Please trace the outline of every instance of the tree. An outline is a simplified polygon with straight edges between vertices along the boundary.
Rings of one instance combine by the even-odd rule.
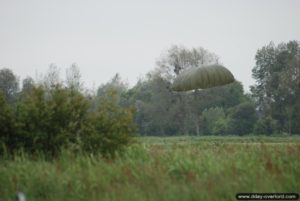
[[[254,129],[254,133],[257,134],[263,134],[270,135],[275,133],[278,132],[279,129],[278,122],[269,116],[262,116],[256,123]]]
[[[129,91],[132,95],[131,104],[136,106],[136,111],[135,120],[139,126],[139,130],[142,134],[161,135],[170,135],[174,133],[177,128],[174,121],[172,117],[175,111],[173,109],[175,102],[173,102],[173,95],[170,89],[170,84],[160,77],[155,74],[148,74],[148,78],[144,80],[140,80],[134,88]]]
[[[93,108],[92,101],[89,96],[85,95],[81,89],[80,74],[77,66],[73,65],[67,72],[67,79],[66,86],[59,78],[59,72],[57,66],[51,65],[49,70],[44,79],[37,83],[30,77],[24,79],[22,91],[18,95],[16,101],[13,105],[9,105],[4,94],[5,90],[0,91],[0,153],[7,151],[10,153],[20,150],[30,153],[40,152],[50,157],[57,156],[62,149],[69,148],[91,152],[100,152],[105,156],[112,156],[131,142],[136,131],[136,126],[134,122],[134,108],[126,106],[130,101],[124,101],[127,97],[122,95],[127,93],[127,86],[121,80],[118,74],[112,79],[112,81],[99,90],[98,105],[97,109]],[[14,75],[8,70],[0,72],[4,75]],[[10,89],[7,84],[7,82],[2,82],[3,89]]]
[[[211,64],[216,64],[220,62],[218,56],[201,47],[188,49],[182,46],[180,47],[174,45],[165,52],[156,62],[157,66],[152,74],[162,78],[164,80],[170,85],[173,81],[176,76],[178,75],[185,69],[197,67],[204,65]],[[185,133],[191,133],[191,132],[199,134],[199,129],[200,115],[202,111],[195,107],[198,103],[199,98],[202,93],[196,90],[192,93],[188,94],[173,94],[171,100],[172,98],[172,105],[177,105],[170,110],[173,114],[173,121],[177,123],[178,132]],[[170,91],[170,86],[168,90]]]
[[[10,69],[4,68],[0,70],[0,90],[2,91],[5,98],[8,103],[11,103],[15,101],[18,90],[18,81],[16,77]]]
[[[49,69],[48,67],[48,71],[44,78],[43,82],[44,82],[43,84],[45,85],[47,89],[55,88],[57,86],[62,84],[62,81],[60,79],[60,69],[54,64],[50,64]]]
[[[114,91],[116,92],[115,97],[117,100],[118,104],[125,105],[126,105],[126,100],[123,99],[125,98],[124,96],[126,92],[128,89],[128,84],[122,80],[119,74],[117,73],[109,82],[100,86],[97,91],[97,95],[98,99],[103,96],[105,96],[108,92],[113,90]]]
[[[23,95],[17,106],[16,118],[18,125],[18,136],[20,137],[19,141],[22,143],[19,147],[23,147],[25,151],[32,152],[41,151],[53,155],[59,153],[61,148],[71,143],[77,143],[77,142],[83,134],[84,127],[87,122],[88,108],[89,105],[85,97],[80,94],[58,85],[52,88],[48,91],[41,85],[33,87],[31,91]]]
[[[228,127],[227,132],[230,134],[234,134],[241,135],[250,134],[253,132],[253,128],[257,119],[255,108],[254,104],[250,102],[244,102],[234,107],[229,110],[229,114],[227,118],[228,120]]]
[[[157,60],[156,65],[157,63],[157,67],[155,70],[160,76],[169,81],[172,81],[175,77],[177,75],[183,70],[188,68],[197,67],[204,65],[211,64],[215,64],[219,63],[219,59],[217,55],[201,47],[188,49],[182,46],[173,45],[173,46],[163,53],[161,57]]]
[[[221,87],[217,87],[205,90],[196,90],[186,93],[179,93],[171,91],[171,85],[176,74],[181,72],[182,70],[212,63],[219,63],[218,56],[202,48],[198,48],[188,49],[183,47],[173,46],[158,59],[156,68],[152,71],[143,79],[138,82],[136,86],[126,92],[126,100],[129,100],[129,103],[135,105],[136,111],[135,120],[139,127],[140,134],[149,135],[164,135],[187,134],[193,134],[198,135],[203,134],[207,134],[205,126],[205,120],[201,114],[205,109],[218,107],[223,108],[225,113],[227,108],[232,107],[239,104],[245,100],[242,83],[236,82]],[[220,130],[224,130],[220,125]],[[227,123],[224,120],[222,124]],[[209,131],[215,133],[218,131]]]
[[[7,149],[9,151],[15,147],[17,142],[16,139],[16,128],[15,121],[11,107],[7,104],[4,96],[2,92],[0,91],[0,138],[0,153],[1,153]]]
[[[133,140],[132,136],[133,137],[136,131],[136,126],[133,120],[133,108],[124,108],[118,105],[117,95],[117,91],[112,89],[107,91],[106,90],[106,94],[100,97],[100,102],[98,111],[91,116],[90,119],[91,126],[90,126],[82,139],[84,143],[83,144],[85,150],[91,152],[95,152],[100,151],[103,155],[107,157],[114,156],[116,152],[121,150]]]
[[[287,43],[282,43],[276,46],[272,42],[268,45],[258,50],[256,56],[256,66],[252,69],[254,79],[256,80],[256,84],[250,88],[253,94],[253,95],[257,101],[257,108],[263,118],[271,118],[275,120],[280,128],[280,132],[299,133],[300,131],[300,115],[296,108],[299,108],[300,96],[300,43],[296,41],[291,41]]]
[[[219,125],[224,118],[225,120],[225,113],[223,109],[223,108],[218,107],[214,107],[214,108],[205,109],[202,113],[203,123],[204,123],[202,132],[206,134],[221,134],[219,130],[221,125]]]
[[[73,63],[66,71],[66,86],[72,90],[81,91],[83,87],[83,83],[81,81],[81,74],[78,66],[76,65],[78,64]]]
[[[30,77],[26,77],[23,81],[22,88],[22,92],[25,93],[30,92],[33,88],[35,84],[34,80]]]
[[[144,117],[147,122],[146,124],[150,132],[155,135],[162,135],[171,134],[174,130],[175,125],[170,122],[174,121],[172,118],[172,114],[176,111],[174,107],[172,107],[172,101],[174,104],[172,93],[170,90],[170,84],[160,77],[156,75],[152,75],[148,83],[150,92],[149,102],[143,102],[144,110]]]

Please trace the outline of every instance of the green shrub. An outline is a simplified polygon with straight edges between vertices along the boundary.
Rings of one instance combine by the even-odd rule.
[[[125,145],[129,144],[136,129],[133,119],[133,110],[130,108],[124,108],[119,105],[116,91],[110,90],[100,97],[98,111],[92,111],[90,101],[79,91],[58,84],[47,88],[41,85],[37,86],[33,86],[30,90],[21,93],[13,111],[6,102],[3,94],[0,92],[0,146],[1,144],[0,153],[6,151],[13,153],[21,150],[30,153],[41,153],[51,157],[58,155],[64,147],[72,151],[100,152],[105,156],[113,156],[115,152],[121,150]]]
[[[228,119],[229,119],[227,132],[231,134],[244,135],[249,134],[253,132],[253,126],[257,120],[256,112],[255,110],[255,106],[250,102],[244,102],[232,108],[229,111]]]
[[[114,156],[115,152],[121,150],[125,145],[129,144],[132,139],[133,135],[136,131],[136,126],[133,119],[133,109],[129,108],[123,108],[118,105],[117,92],[113,89],[107,91],[104,95],[100,97],[100,105],[98,111],[90,116],[90,125],[86,127],[87,131],[83,137],[83,141],[84,149],[90,152],[95,152],[99,151],[105,156]]]
[[[263,117],[257,121],[254,127],[254,132],[257,134],[265,134],[270,135],[275,133],[278,132],[278,122],[275,120],[270,116],[265,116],[267,117]]]
[[[16,133],[15,122],[12,111],[10,107],[7,103],[3,94],[0,89],[0,153],[2,153],[7,149],[9,150],[15,147],[16,145],[15,135]]]
[[[22,147],[26,150],[30,152],[42,151],[53,155],[58,153],[62,146],[67,146],[68,143],[75,143],[81,134],[82,129],[87,119],[88,103],[84,96],[78,92],[70,90],[58,85],[55,87],[48,90],[41,86],[35,87],[28,93],[23,95],[17,107],[17,116],[19,139],[23,142]]]
[[[205,125],[204,126],[204,130],[205,134],[220,134],[224,132],[225,130],[226,125],[222,125],[226,123],[227,123],[225,113],[223,108],[219,107],[213,107],[208,109],[207,109],[202,112],[202,116],[204,120]]]

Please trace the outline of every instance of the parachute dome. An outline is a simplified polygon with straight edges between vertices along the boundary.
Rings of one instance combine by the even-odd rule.
[[[177,76],[174,81],[172,85],[172,90],[177,91],[187,91],[197,89],[205,89],[213,87],[225,85],[231,83],[235,81],[234,77],[230,71],[222,65],[215,64],[213,65],[202,66],[200,67],[194,68],[190,68],[184,71]]]

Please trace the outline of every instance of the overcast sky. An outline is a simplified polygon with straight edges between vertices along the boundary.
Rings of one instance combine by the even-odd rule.
[[[251,70],[255,64],[254,56],[257,50],[271,41],[278,43],[293,40],[300,40],[300,1],[296,0],[209,0],[205,1],[197,0],[128,0],[124,1],[102,0],[91,1],[87,0],[0,0],[0,68],[9,68],[22,79],[28,76],[35,78],[36,74],[45,73],[51,63],[55,63],[61,70],[62,77],[65,73],[65,69],[75,62],[80,68],[84,82],[87,87],[97,86],[110,80],[117,72],[132,85],[136,83],[138,77],[142,76],[154,68],[156,59],[167,49],[172,45],[182,45],[188,47],[202,47],[217,54],[220,58],[221,63],[231,70],[237,80],[241,81],[247,90],[254,82],[251,76]]]

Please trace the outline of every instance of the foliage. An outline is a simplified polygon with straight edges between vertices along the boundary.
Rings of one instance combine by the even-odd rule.
[[[201,47],[193,48],[189,49],[183,46],[172,45],[167,51],[162,53],[160,58],[157,60],[156,65],[157,63],[157,68],[155,69],[155,73],[159,74],[165,79],[169,81],[173,80],[176,75],[177,75],[183,70],[193,67],[198,67],[204,65],[214,64],[218,64],[219,63],[219,59],[217,55]]]
[[[235,200],[236,192],[255,192],[259,193],[272,192],[299,192],[300,160],[299,137],[271,137],[267,138],[261,137],[195,137],[191,138],[185,137],[174,137],[170,138],[155,138],[150,142],[149,138],[137,138],[141,142],[128,147],[122,156],[116,156],[114,161],[105,159],[99,154],[90,155],[80,154],[76,156],[72,152],[64,151],[56,160],[46,161],[42,154],[33,158],[24,154],[15,155],[12,160],[1,159],[0,176],[0,192],[1,200],[14,200],[15,192],[20,191],[25,192],[29,201],[54,201],[58,200],[71,201],[96,200],[111,201],[143,200],[152,201],[156,200],[167,201],[197,200],[218,201]]]
[[[1,90],[5,98],[8,103],[11,103],[15,101],[18,89],[18,81],[16,77],[11,70],[7,68],[2,68],[4,69],[0,69],[0,92]]]
[[[84,145],[84,149],[90,152],[96,152],[99,150],[105,156],[114,156],[115,153],[131,142],[132,138],[136,131],[136,127],[133,120],[133,109],[129,108],[123,108],[118,105],[117,91],[113,90],[108,90],[105,95],[100,97],[100,102],[98,111],[93,116],[91,120],[93,128],[87,132],[83,139]]]
[[[181,134],[202,135],[244,135],[253,133],[271,135],[275,133],[281,133],[296,134],[300,133],[300,78],[300,44],[295,40],[275,46],[272,42],[258,50],[255,58],[256,64],[252,71],[256,84],[251,87],[252,94],[245,94],[242,83],[236,81],[230,84],[205,90],[197,90],[181,93],[173,92],[171,88],[174,78],[184,70],[205,65],[220,63],[216,55],[201,47],[189,49],[182,47],[174,46],[169,49],[158,59],[156,68],[150,72],[134,86],[130,88],[117,73],[108,83],[100,85],[96,93],[89,93],[84,89],[78,66],[74,64],[67,70],[65,82],[60,79],[59,68],[52,63],[48,72],[41,80],[34,80],[30,77],[23,79],[23,89],[19,92],[18,79],[10,69],[0,69],[0,134],[1,153],[10,153],[23,151],[27,153],[36,153],[43,152],[47,155],[57,156],[61,150],[68,147],[72,150],[94,153],[100,152],[104,156],[114,156],[132,141],[132,136],[136,131],[135,123],[141,135],[177,135]]]
[[[99,98],[105,96],[112,91],[114,91],[114,98],[115,98],[118,105],[125,106],[131,106],[131,102],[130,104],[127,99],[131,97],[125,95],[128,89],[128,84],[122,80],[119,74],[118,73],[114,75],[114,76],[110,81],[105,84],[103,84],[99,87],[97,91],[97,95],[98,99],[97,98],[97,103],[99,103]]]
[[[217,107],[213,108],[211,108],[207,109],[202,112],[203,124],[204,124],[203,133],[208,134],[221,134],[218,132],[221,128],[221,123],[226,117],[223,108]]]
[[[31,91],[33,88],[35,84],[34,80],[30,77],[26,77],[23,81],[22,86],[22,91],[23,93],[27,93]]]
[[[201,134],[220,134],[217,130],[213,131],[214,123],[217,121],[207,121],[203,116],[203,111],[212,108],[223,108],[225,114],[228,108],[231,108],[249,99],[243,94],[243,87],[240,82],[235,82],[226,86],[218,87],[207,90],[196,90],[189,93],[175,93],[170,90],[170,82],[156,74],[150,74],[145,80],[141,80],[135,87],[130,90],[130,101],[136,104],[136,113],[135,120],[139,127],[140,133],[144,135],[165,135],[188,134],[200,135]],[[224,131],[226,128],[218,128]],[[223,124],[227,122],[223,120]]]
[[[40,86],[35,87],[28,93],[23,96],[17,107],[17,119],[20,139],[22,139],[24,148],[32,152],[41,151],[47,152],[53,155],[59,152],[62,146],[67,146],[68,143],[76,143],[76,142],[82,134],[83,127],[87,120],[87,115],[88,103],[84,97],[79,93],[58,85],[55,87],[48,91],[44,87]]]
[[[250,102],[244,102],[230,109],[229,112],[228,119],[229,119],[227,132],[233,134],[242,135],[249,134],[253,132],[253,127],[255,123],[257,118],[256,116],[255,105]]]
[[[143,134],[148,133],[156,133],[161,135],[168,134],[173,129],[171,124],[172,120],[173,109],[177,109],[172,105],[173,97],[169,88],[170,84],[158,76],[155,75],[141,85],[142,90],[138,91],[136,102],[137,112],[137,122],[139,122],[140,130]],[[142,95],[146,95],[143,97]]]
[[[74,63],[66,70],[66,85],[69,89],[77,91],[81,91],[83,89],[83,85],[81,81],[81,74],[78,66]]]
[[[15,121],[11,107],[8,105],[2,92],[0,90],[0,154],[2,154],[8,150],[14,147],[16,142],[15,137],[15,130],[16,132],[15,125]]]
[[[63,85],[63,81],[59,80],[59,71],[55,65],[51,65],[49,71],[44,80],[36,84],[32,78],[27,78],[23,80],[23,86],[22,91],[18,93],[16,101],[14,105],[8,105],[5,97],[0,90],[0,125],[1,133],[0,137],[1,153],[6,151],[12,153],[22,151],[35,154],[42,153],[51,157],[59,155],[60,151],[65,148],[69,148],[75,151],[101,152],[104,156],[114,155],[114,153],[130,143],[132,135],[135,133],[135,125],[133,121],[133,116],[134,110],[128,107],[125,108],[120,106],[119,95],[113,88],[108,87],[106,91],[98,97],[99,104],[97,111],[94,107],[93,101],[98,99],[83,94],[82,86],[80,80],[80,74],[76,66],[72,65],[67,74],[67,86]]]
[[[49,67],[47,72],[40,84],[42,84],[48,89],[54,88],[58,85],[62,85],[62,80],[60,78],[60,68],[58,68],[55,64],[51,63]]]
[[[269,116],[265,116],[267,117],[260,118],[255,125],[254,130],[255,133],[258,134],[263,134],[270,135],[274,133],[277,133],[279,129],[278,124],[278,122]]]
[[[293,133],[294,134],[300,133],[300,115],[299,111],[300,95],[300,43],[296,41],[291,41],[287,43],[282,43],[276,46],[272,42],[258,50],[256,54],[256,65],[253,69],[253,76],[257,83],[251,88],[252,93],[256,100],[258,109],[261,114],[261,118],[270,121],[277,121],[279,132]],[[259,123],[263,122],[265,120],[261,120]],[[262,127],[262,125],[258,125],[257,127]]]

